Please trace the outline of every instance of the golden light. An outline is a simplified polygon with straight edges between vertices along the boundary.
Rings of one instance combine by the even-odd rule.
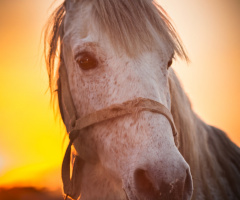
[[[42,187],[47,186],[60,187],[60,165],[63,153],[62,144],[63,128],[54,120],[54,116],[50,105],[48,87],[48,81],[42,57],[43,48],[40,44],[40,38],[42,29],[44,24],[47,19],[47,10],[50,5],[47,1],[39,3],[34,3],[26,0],[19,2],[1,2],[1,16],[2,21],[0,43],[2,48],[0,50],[0,64],[1,68],[0,79],[0,90],[1,94],[0,103],[0,133],[1,137],[0,144],[0,186],[33,186]],[[47,175],[49,173],[53,175],[51,180]],[[54,176],[54,174],[58,174],[58,176]],[[55,178],[51,181],[53,177],[59,177]]]
[[[64,128],[59,121],[55,119],[50,103],[47,75],[42,57],[43,46],[40,40],[42,29],[50,13],[62,1],[58,1],[49,9],[52,1],[46,0],[39,1],[24,0],[20,1],[0,1],[0,8],[0,125],[0,186],[28,186],[56,188],[61,187],[60,168],[64,151],[62,144],[64,132]],[[240,3],[235,0],[225,1],[221,0],[207,1],[176,0],[159,1],[171,17],[188,51],[192,62],[188,65],[178,60],[173,66],[179,75],[185,89],[191,100],[194,110],[207,122],[224,130],[234,142],[240,145],[240,127],[239,123],[240,103],[240,22]]]

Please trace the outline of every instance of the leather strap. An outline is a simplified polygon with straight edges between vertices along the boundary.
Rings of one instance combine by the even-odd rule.
[[[178,135],[177,134],[177,130],[174,123],[173,118],[169,110],[162,104],[153,100],[144,98],[139,98],[119,104],[112,105],[109,107],[92,113],[81,118],[77,118],[76,110],[74,105],[70,91],[68,79],[68,75],[64,63],[59,69],[59,79],[61,87],[60,88],[61,91],[58,91],[59,95],[59,104],[61,113],[68,133],[70,141],[66,150],[62,165],[62,172],[63,190],[66,195],[66,199],[69,197],[76,199],[79,197],[79,192],[77,187],[80,183],[78,182],[81,180],[75,180],[80,176],[76,176],[80,173],[84,163],[79,156],[76,156],[73,168],[72,177],[70,172],[71,152],[71,147],[73,143],[78,136],[83,133],[83,129],[102,122],[124,116],[138,113],[144,111],[149,111],[155,113],[161,114],[167,118],[171,126],[174,136]]]
[[[167,118],[171,126],[174,137],[178,134],[175,126],[173,120],[172,116],[169,110],[162,104],[153,100],[149,99],[142,98],[138,98],[133,100],[125,102],[121,104],[116,104],[90,114],[82,118],[77,119],[75,125],[69,134],[70,141],[66,151],[62,165],[62,178],[64,187],[64,191],[67,196],[74,198],[73,189],[72,191],[73,184],[70,178],[70,167],[71,151],[71,147],[75,139],[81,134],[83,129],[96,124],[112,119],[132,114],[135,114],[144,111],[149,111],[155,113],[161,114]],[[74,177],[74,175],[71,176]]]
[[[73,131],[72,130],[75,124],[77,116],[76,111],[72,98],[70,91],[68,79],[68,75],[66,69],[66,68],[63,63],[63,65],[59,67],[59,78],[61,87],[61,91],[58,91],[59,95],[60,94],[58,98],[59,98],[60,108],[62,117],[67,130],[67,132]]]
[[[172,128],[173,134],[173,135],[177,134],[177,131],[175,126],[173,120],[172,116],[169,110],[162,104],[156,101],[150,99],[142,98],[138,98],[133,100],[125,102],[121,104],[116,104],[104,109],[97,111],[86,116],[82,118],[77,119],[74,127],[73,130],[81,130],[92,125],[105,121],[115,118],[120,117],[125,115],[137,113],[143,111],[148,111],[164,115],[168,120],[169,121]]]

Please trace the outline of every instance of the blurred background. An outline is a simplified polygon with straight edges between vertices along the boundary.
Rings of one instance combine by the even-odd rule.
[[[43,55],[43,40],[41,36],[42,30],[49,15],[62,1],[58,0],[54,2],[47,0],[36,1],[28,0],[0,0],[0,189],[0,200],[37,199],[61,199],[61,178],[60,171],[62,159],[66,146],[63,142],[64,128],[59,119],[54,115],[50,102],[50,95],[48,89],[47,73],[45,67]],[[224,130],[239,147],[240,143],[240,39],[240,0],[194,0],[170,0],[166,1],[157,0],[169,14],[188,51],[191,63],[187,64],[178,60],[173,65],[188,95],[197,114],[208,123]]]

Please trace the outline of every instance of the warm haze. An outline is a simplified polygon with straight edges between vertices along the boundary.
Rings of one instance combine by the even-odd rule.
[[[60,167],[65,147],[61,147],[65,129],[60,125],[59,120],[55,120],[50,104],[47,75],[42,54],[43,50],[43,44],[40,40],[42,29],[50,13],[62,1],[57,1],[50,7],[52,2],[48,0],[36,1],[24,0],[0,1],[0,139],[0,186],[24,186],[47,187],[54,189],[61,187],[60,174]],[[208,123],[223,129],[236,144],[240,146],[240,127],[239,123],[240,103],[240,12],[240,2],[236,0],[215,0],[211,1],[203,0],[194,1],[186,0],[179,1],[175,0],[164,1],[158,0],[171,17],[178,32],[182,38],[192,62],[188,64],[178,61],[172,64],[179,76],[196,112]]]

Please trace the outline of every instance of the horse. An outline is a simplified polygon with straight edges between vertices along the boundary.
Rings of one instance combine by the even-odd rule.
[[[57,102],[64,123],[69,134],[70,141],[63,160],[62,171],[63,188],[66,198],[86,200],[127,200],[141,200],[192,199],[203,200],[207,199],[232,200],[240,199],[240,149],[227,136],[224,132],[203,122],[192,109],[190,101],[184,91],[182,86],[171,65],[177,57],[187,61],[189,60],[181,40],[173,26],[168,15],[156,1],[148,0],[65,0],[50,17],[45,32],[45,55],[49,79],[49,84],[52,96]]]

